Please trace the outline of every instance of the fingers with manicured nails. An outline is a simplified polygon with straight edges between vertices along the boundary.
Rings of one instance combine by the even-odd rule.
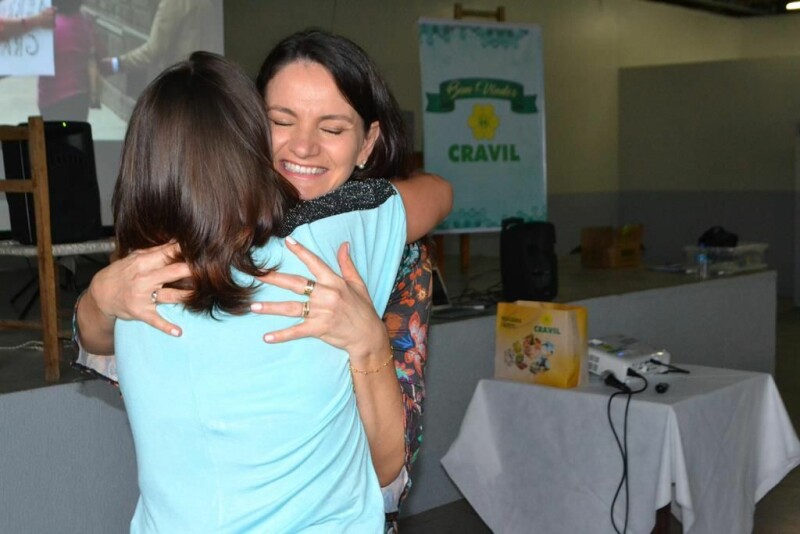
[[[264,341],[268,343],[280,343],[296,339],[308,337],[313,337],[313,334],[307,326],[307,323],[300,323],[300,324],[284,329],[268,333],[263,336]]]
[[[141,256],[143,261],[142,267],[149,268],[157,268],[171,263],[173,258],[180,252],[180,246],[176,243],[167,243],[149,248],[131,251],[131,255]]]
[[[305,247],[289,236],[285,240],[288,248],[307,266],[309,270],[318,281],[323,276],[327,274],[332,274],[333,272],[324,261],[320,259],[317,255],[305,248]],[[305,287],[305,282],[303,285],[303,290]]]
[[[108,316],[126,319],[143,319],[154,315],[151,297],[153,290],[158,290],[160,303],[178,303],[186,293],[180,290],[162,288],[165,285],[191,276],[191,271],[186,263],[172,263],[172,259],[179,248],[175,242],[133,252],[126,257],[112,263],[97,273],[93,279],[89,288],[100,310]],[[147,322],[152,324],[153,320]]]
[[[267,284],[286,289],[298,294],[303,294],[307,283],[308,278],[300,276],[282,273],[276,271],[272,271],[257,279]]]
[[[357,270],[349,254],[349,242],[345,242],[340,245],[337,254],[337,259],[344,279],[350,281],[357,281],[360,285],[364,285],[363,280]]]
[[[158,289],[158,304],[176,304],[183,303],[192,291],[170,288],[163,288]]]
[[[338,251],[337,258],[342,274],[342,278],[365,298],[371,301],[367,287],[359,273],[349,254],[349,243],[345,242],[340,247]]]
[[[181,262],[177,263],[172,263],[160,268],[157,274],[161,285],[172,283],[191,276],[192,275],[190,267],[186,263]]]
[[[277,315],[291,317],[301,317],[303,304],[299,301],[287,301],[285,302],[260,302],[251,304],[251,311],[259,314],[270,315]]]
[[[385,331],[372,303],[366,287],[349,255],[349,243],[342,243],[337,252],[337,262],[342,275],[338,274],[317,256],[291,238],[286,238],[286,245],[308,268],[317,283],[309,300],[311,312],[309,316],[290,327],[265,334],[262,339],[269,343],[278,343],[305,337],[314,337],[356,355],[367,354],[375,347],[384,345]],[[287,316],[298,318],[302,317],[304,299],[296,301],[254,303],[250,308],[259,313]],[[308,278],[302,276],[271,273],[261,280],[292,291],[299,295],[305,291]]]
[[[299,295],[303,295],[308,279],[298,275],[293,275],[271,271],[272,272],[257,278],[263,282],[278,287],[289,290]],[[291,302],[255,302],[250,305],[251,311],[262,314],[293,316],[298,316],[302,310],[302,302],[293,301]]]
[[[182,330],[178,326],[168,322],[160,316],[157,312],[154,311],[146,314],[141,318],[142,321],[159,330],[169,335],[178,337],[182,335]],[[159,299],[161,298],[159,292]]]

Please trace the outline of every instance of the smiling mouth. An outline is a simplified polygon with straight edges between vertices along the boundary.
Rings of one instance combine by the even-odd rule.
[[[282,164],[284,169],[289,172],[295,174],[305,175],[309,175],[313,176],[322,174],[327,170],[322,167],[318,167],[304,166],[293,163],[287,161],[283,161]]]

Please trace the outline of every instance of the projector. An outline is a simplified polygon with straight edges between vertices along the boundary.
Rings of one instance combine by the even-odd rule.
[[[652,374],[668,372],[668,368],[662,364],[670,364],[670,355],[667,351],[655,349],[632,337],[621,335],[615,335],[601,338],[590,339],[588,343],[588,364],[589,372],[602,376],[604,372],[609,371],[615,375],[618,380],[625,382],[629,381],[628,368],[640,374]]]

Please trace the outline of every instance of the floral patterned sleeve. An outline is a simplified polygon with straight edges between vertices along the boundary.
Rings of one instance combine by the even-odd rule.
[[[421,240],[406,246],[394,286],[383,319],[392,345],[395,361],[395,368],[402,391],[405,414],[405,444],[406,448],[405,463],[406,472],[410,475],[411,467],[417,456],[422,440],[422,425],[423,403],[425,395],[424,372],[427,356],[427,347],[428,325],[431,311],[432,267],[429,246]],[[400,496],[401,501],[405,498],[411,486],[410,478]]]

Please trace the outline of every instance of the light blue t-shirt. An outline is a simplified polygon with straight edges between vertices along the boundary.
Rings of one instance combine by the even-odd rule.
[[[266,344],[262,334],[296,324],[300,319],[250,314],[235,317],[219,313],[219,321],[172,305],[159,305],[159,313],[183,328],[183,335],[176,339],[137,321],[118,321],[115,328],[115,346],[120,387],[125,401],[137,453],[140,496],[131,525],[132,533],[349,532],[382,532],[384,521],[382,497],[355,400],[347,353],[312,337],[281,344]],[[349,240],[351,257],[366,283],[378,314],[382,315],[392,288],[405,241],[405,215],[400,197],[396,193],[376,208],[339,214],[297,227],[290,235],[338,271],[336,253],[341,243]],[[311,276],[308,270],[285,246],[283,239],[274,238],[255,254],[283,272]],[[261,285],[253,300],[275,301],[298,300],[305,298],[273,286]]]

